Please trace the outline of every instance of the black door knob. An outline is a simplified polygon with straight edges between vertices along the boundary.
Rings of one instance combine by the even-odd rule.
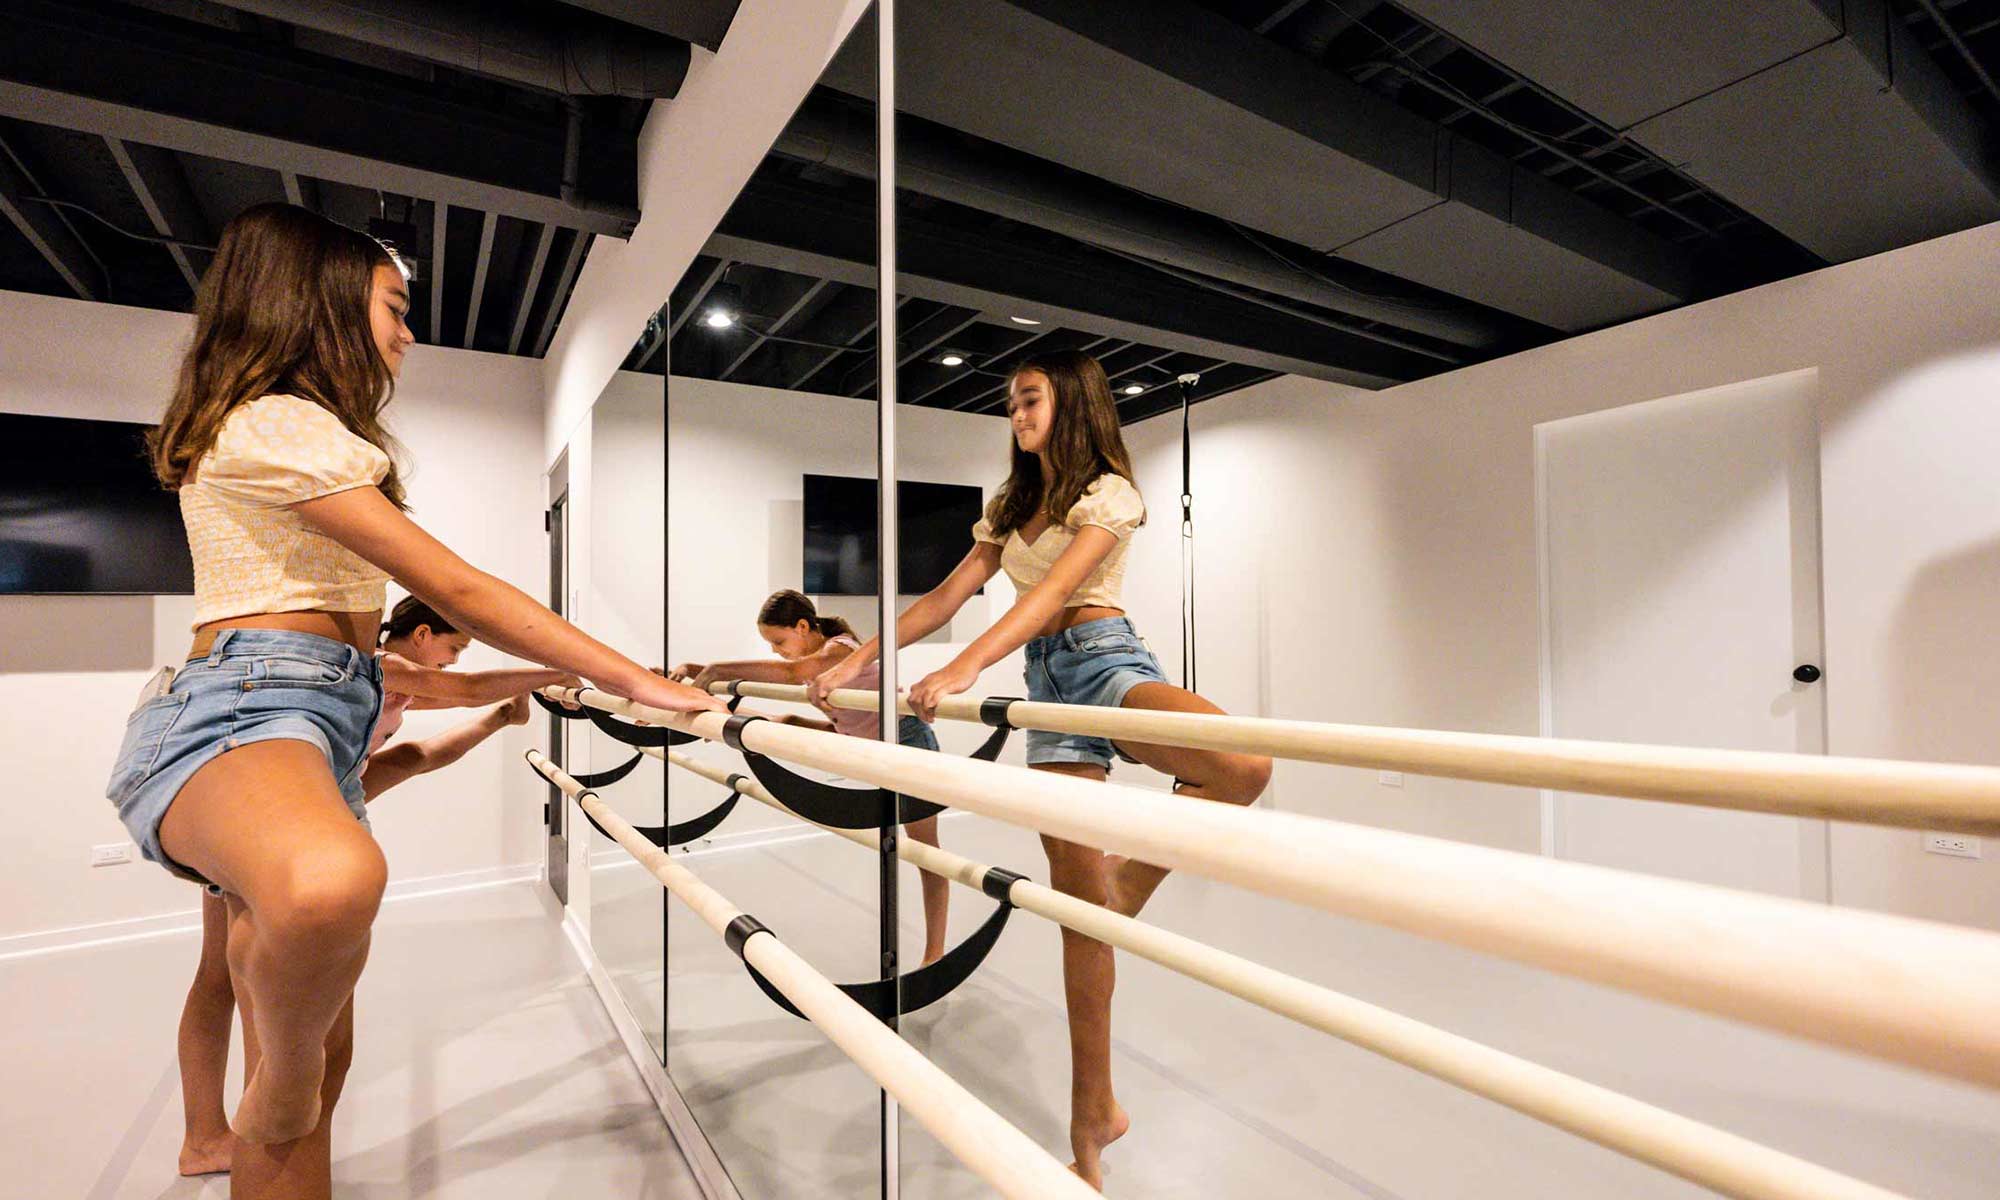
[[[1793,673],[1793,678],[1799,682],[1809,684],[1817,681],[1821,678],[1822,672],[1817,666],[1808,663],[1796,667]]]

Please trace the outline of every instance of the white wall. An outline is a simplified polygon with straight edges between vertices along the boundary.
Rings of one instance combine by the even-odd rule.
[[[1994,598],[2000,595],[2000,476],[1992,467],[2000,432],[1999,224],[1807,275],[1383,392],[1369,393],[1292,377],[1195,408],[1203,688],[1230,709],[1299,718],[1528,734],[1538,731],[1538,613],[1532,427],[1538,422],[1804,368],[1819,368],[1830,753],[2000,763],[2000,640],[1991,635]],[[1372,773],[1287,763],[1276,776],[1279,806],[1524,850],[1538,848],[1538,797],[1528,790],[1409,777],[1401,791],[1379,787]],[[2000,846],[1976,863],[1921,853],[1918,833],[1835,825],[1831,852],[1834,902],[2000,928]],[[1128,431],[1157,524],[1141,537],[1132,570],[1133,610],[1171,667],[1177,652],[1178,559],[1169,506],[1178,489],[1178,421],[1162,418]]]
[[[876,454],[874,402],[675,377],[669,386],[669,656],[676,662],[770,656],[754,627],[755,611],[773,590],[803,586],[802,476],[808,473],[873,477]],[[1007,425],[1001,418],[905,406],[898,414],[900,479],[979,485],[988,497],[1006,473]],[[1014,591],[998,576],[946,629],[901,654],[900,668],[903,687],[943,664],[1014,603]],[[879,628],[874,597],[819,597],[821,612],[846,617],[865,640]],[[678,772],[671,796],[674,820],[693,816],[713,802],[717,789]],[[740,807],[717,836],[735,835],[792,824],[757,805]],[[1019,654],[987,670],[976,691],[1023,695]],[[977,746],[985,730],[946,722],[938,730],[945,749],[962,754]],[[1022,761],[1017,733],[1002,761]],[[703,754],[734,755],[718,747]]]
[[[9,783],[20,820],[0,845],[0,939],[32,934],[36,945],[64,937],[54,931],[193,910],[197,893],[148,863],[90,869],[89,847],[127,840],[102,790],[138,687],[155,667],[184,658],[192,611],[192,597],[0,597],[0,708],[12,715],[0,729],[0,754],[12,767]],[[407,450],[415,519],[472,562],[539,596],[546,577],[540,486],[542,430],[539,363],[423,345],[412,349],[389,420]],[[0,292],[0,411],[139,422],[157,420],[190,325],[184,315]],[[540,723],[498,735],[444,775],[415,780],[387,796],[372,817],[396,883],[464,872],[489,873],[538,859],[541,791],[516,762]],[[432,733],[465,714],[411,713],[404,728],[409,737]],[[498,653],[476,646],[462,661],[468,670],[503,665]]]

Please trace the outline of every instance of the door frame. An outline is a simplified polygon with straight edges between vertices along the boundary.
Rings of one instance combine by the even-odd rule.
[[[1803,745],[1798,752],[1824,755],[1827,751],[1828,682],[1825,673],[1824,528],[1820,471],[1820,402],[1816,366],[1554,417],[1533,425],[1533,475],[1539,623],[1538,678],[1539,734],[1545,738],[1555,737],[1552,578],[1546,459],[1550,427],[1569,418],[1665,400],[1693,400],[1780,381],[1804,383],[1805,403],[1794,408],[1790,435],[1796,470],[1789,477],[1793,546],[1810,543],[1810,560],[1793,556],[1794,662],[1820,665],[1818,720],[1802,726]],[[1801,899],[1832,903],[1830,822],[1799,816]],[[1568,857],[1559,792],[1540,788],[1540,853],[1547,858]]]
[[[549,539],[550,562],[549,607],[559,616],[569,618],[570,556],[569,454],[566,448],[548,474],[548,507],[545,512],[545,531]],[[545,803],[546,854],[545,876],[558,902],[568,905],[569,850],[566,797],[551,783]],[[557,767],[567,769],[569,723],[552,714],[548,715],[550,759]]]

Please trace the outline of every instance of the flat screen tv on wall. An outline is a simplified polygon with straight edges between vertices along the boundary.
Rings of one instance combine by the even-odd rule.
[[[879,484],[875,479],[807,474],[804,478],[804,592],[815,595],[877,595],[879,575],[877,531]],[[976,486],[898,481],[898,592],[905,595],[919,595],[939,585],[972,547],[971,528],[982,517],[982,491]]]
[[[143,424],[0,413],[0,594],[192,594],[192,566],[176,496],[158,485],[147,462]]]

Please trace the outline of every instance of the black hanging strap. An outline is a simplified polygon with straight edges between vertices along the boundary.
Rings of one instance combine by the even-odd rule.
[[[635,753],[631,758],[621,765],[599,773],[571,776],[582,786],[588,788],[604,787],[618,782],[629,776],[644,757],[642,753]]]
[[[974,933],[936,962],[897,978],[836,986],[879,1020],[888,1021],[895,1007],[896,987],[900,981],[901,1013],[915,1012],[939,1001],[972,976],[990,952],[1006,925],[1014,906],[1002,902]],[[765,994],[792,1016],[803,1015],[753,967],[745,966]],[[763,926],[759,925],[742,935],[745,939]]]
[[[655,748],[684,745],[701,741],[698,735],[682,732],[663,726],[644,726],[621,720],[595,709],[586,708],[588,719],[601,731],[614,740],[630,746]]]
[[[743,756],[753,775],[783,805],[808,821],[838,829],[879,829],[892,794],[885,789],[843,787],[810,780],[795,773],[768,757],[749,750]],[[946,806],[905,795],[901,809],[904,823],[921,820],[943,811]]]

